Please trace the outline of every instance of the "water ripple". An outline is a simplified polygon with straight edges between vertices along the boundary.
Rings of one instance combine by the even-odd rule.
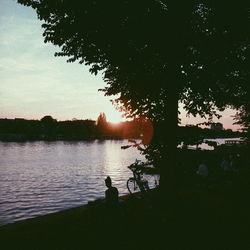
[[[50,213],[85,204],[89,201],[94,199],[103,198],[105,189],[104,180],[108,174],[112,179],[114,185],[118,188],[120,195],[128,193],[126,189],[126,180],[131,176],[131,172],[126,167],[135,161],[135,159],[142,159],[142,156],[134,149],[121,150],[121,146],[129,142],[120,140],[121,141],[101,141],[68,143],[66,142],[47,142],[7,143],[0,142],[0,225],[1,225]]]

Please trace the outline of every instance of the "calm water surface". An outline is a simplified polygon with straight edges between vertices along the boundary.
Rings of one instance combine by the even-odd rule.
[[[125,150],[121,150],[121,146],[130,144],[125,140],[110,140],[100,141],[99,140],[87,142],[28,142],[24,143],[6,142],[0,142],[0,225],[2,225],[21,220],[58,211],[69,208],[85,204],[89,201],[99,198],[103,198],[105,189],[104,180],[108,174],[112,179],[114,185],[118,188],[120,195],[127,194],[126,181],[133,173],[126,167],[138,159],[142,160],[144,159],[135,148],[130,148]],[[212,150],[214,148],[207,145],[200,144],[199,147]],[[224,144],[226,139],[215,139],[220,144]]]
[[[125,150],[121,150],[121,146],[129,144],[126,140],[113,140],[97,141],[85,142],[27,142],[23,143],[5,142],[0,142],[0,225],[41,215],[85,204],[91,200],[104,197],[105,186],[104,179],[108,174],[112,179],[114,185],[118,188],[120,195],[128,193],[126,186],[126,180],[132,175],[131,171],[126,167],[138,159],[144,159],[136,149],[130,148]]]

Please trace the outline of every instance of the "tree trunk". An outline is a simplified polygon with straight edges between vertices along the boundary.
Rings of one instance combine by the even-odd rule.
[[[162,158],[161,175],[161,186],[164,188],[170,186],[167,184],[171,184],[172,187],[174,187],[175,179],[176,166],[177,154],[177,137],[178,115],[178,99],[174,97],[178,94],[174,93],[171,97],[171,102],[169,102],[168,107],[168,112],[166,121],[165,126],[165,132],[163,136],[164,138],[164,146],[165,150],[164,150]]]
[[[177,139],[178,117],[178,106],[179,94],[181,90],[182,82],[181,66],[183,61],[183,57],[185,49],[185,40],[184,40],[181,32],[182,28],[182,15],[179,9],[178,3],[172,2],[169,6],[169,21],[175,23],[175,25],[172,25],[169,30],[169,36],[168,57],[168,62],[166,74],[166,114],[165,127],[164,134],[162,139],[164,140],[163,144],[164,152],[163,151],[160,167],[160,175],[161,173],[160,184],[161,196],[167,203],[167,205],[175,203],[177,195],[176,191],[177,191],[178,180],[177,173],[177,159],[178,161],[177,152]]]
[[[178,88],[178,68],[174,68],[171,76],[172,87],[168,89],[167,95],[167,99],[166,116],[164,133],[163,138],[164,149],[162,157],[162,161],[160,165],[161,176],[160,181],[160,188],[162,192],[161,196],[165,201],[170,202],[175,200],[176,194],[177,183],[178,181],[176,173],[177,171],[177,138],[178,116],[178,97],[179,93]]]
[[[162,191],[162,196],[167,196],[171,197],[175,197],[177,185],[177,141],[178,115],[178,107],[179,93],[181,89],[182,81],[181,68],[185,46],[184,47],[185,43],[182,38],[182,34],[180,33],[181,27],[177,27],[181,24],[181,13],[177,10],[179,9],[178,4],[174,3],[169,6],[170,10],[169,15],[169,20],[172,20],[176,24],[170,27],[169,34],[172,34],[169,37],[170,41],[168,49],[168,59],[169,65],[167,65],[166,86],[166,122],[164,136],[164,142],[163,142],[165,150],[163,153],[161,168],[161,180],[160,187]]]

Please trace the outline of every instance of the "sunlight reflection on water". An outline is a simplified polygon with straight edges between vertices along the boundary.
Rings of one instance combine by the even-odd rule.
[[[85,204],[90,200],[103,197],[105,189],[104,179],[108,174],[112,179],[114,184],[118,189],[120,195],[127,194],[126,181],[132,174],[127,167],[137,159],[144,159],[136,149],[130,148],[125,150],[121,150],[121,146],[129,144],[124,140],[112,140],[100,141],[99,140],[88,142],[30,142],[24,143],[4,142],[0,142],[0,225],[65,209]]]
[[[142,160],[145,158],[134,148],[130,148],[125,150],[121,150],[121,146],[128,145],[126,140],[98,140],[86,142],[65,142],[61,141],[55,142],[28,142],[24,143],[6,142],[0,142],[0,225],[41,215],[85,204],[91,200],[104,197],[105,186],[104,180],[108,174],[111,177],[114,185],[118,188],[120,195],[127,194],[126,182],[128,178],[132,176],[132,172],[126,167],[138,159]],[[225,143],[225,139],[217,140],[219,144]],[[210,149],[205,146],[199,145],[203,148]]]

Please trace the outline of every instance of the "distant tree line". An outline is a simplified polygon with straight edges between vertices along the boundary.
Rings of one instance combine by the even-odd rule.
[[[96,121],[87,119],[83,120],[78,120],[76,119],[64,121],[58,121],[49,115],[44,117],[40,120],[27,120],[18,118],[14,119],[0,119],[0,140],[5,141],[15,141],[38,140],[82,140],[105,139],[141,139],[143,144],[147,144],[155,134],[155,138],[162,135],[156,133],[158,126],[163,126],[159,123],[154,125],[143,119],[136,119],[132,121],[121,122],[117,124],[107,122],[105,114],[101,113]],[[230,130],[219,130],[203,129],[197,126],[188,126],[184,127],[178,127],[178,141],[179,143],[183,142],[184,144],[191,145],[197,144],[206,138],[233,137],[243,136],[243,134],[239,132],[234,132]]]
[[[58,121],[49,115],[45,116],[40,120],[27,120],[19,118],[11,119],[0,119],[0,140],[5,141],[15,141],[38,140],[82,140],[105,139],[118,139],[139,138],[141,133],[142,126],[140,121],[130,121],[122,122],[117,124],[113,124],[106,121],[106,117],[104,113],[101,113],[97,121],[87,119],[83,120],[77,120],[77,119],[62,121]]]
[[[205,139],[226,138],[245,137],[246,133],[237,131],[238,132],[233,131],[230,129],[223,130],[219,130],[207,128],[202,128],[198,126],[197,126],[187,125],[189,126],[182,127],[178,127],[178,143],[183,143],[186,145],[195,145],[199,144]]]

